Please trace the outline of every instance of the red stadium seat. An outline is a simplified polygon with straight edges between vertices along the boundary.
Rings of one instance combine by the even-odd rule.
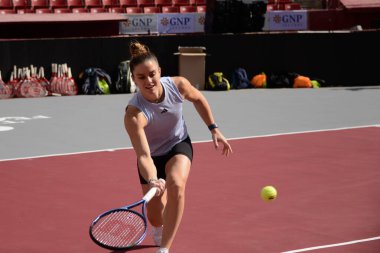
[[[143,13],[143,9],[140,7],[127,7],[126,9],[126,13],[132,13],[130,14],[139,13]]]
[[[17,9],[17,13],[20,14],[34,13],[34,10],[30,9]]]
[[[162,13],[179,13],[179,7],[177,6],[163,6],[162,9]]]
[[[75,13],[88,13],[89,12],[88,9],[80,7],[74,7],[76,8],[72,8],[72,12]]]
[[[66,8],[67,6],[67,0],[50,0],[50,8]]]
[[[148,6],[154,6],[155,4],[154,0],[137,0],[137,6],[141,7]]]
[[[67,6],[70,8],[83,8],[84,6],[84,2],[81,0],[67,0]]]
[[[13,0],[13,5],[14,9],[20,9],[18,8],[27,9],[31,5],[29,1],[27,0]]]
[[[13,9],[0,9],[0,14],[14,14],[17,12]]]
[[[188,5],[190,6],[180,6],[180,13],[190,13],[197,12],[197,8],[194,6]]]
[[[267,7],[267,11],[272,11],[279,10],[278,5],[274,4],[268,4]]]
[[[157,6],[168,6],[172,5],[172,0],[155,0],[155,3],[153,3]]]
[[[94,7],[102,7],[103,5],[101,0],[84,0],[84,3],[85,7],[89,8]]]
[[[35,9],[39,8],[43,9],[45,8],[49,8],[49,4],[47,0],[31,0],[31,5],[32,9]]]
[[[146,6],[148,7],[144,7],[144,13],[161,13],[161,9],[160,7],[150,6]]]
[[[55,10],[54,8],[54,13],[63,13],[61,14],[66,13],[72,13],[72,10],[68,8],[56,8]]]
[[[102,7],[93,7],[91,8],[90,9],[90,13],[106,13],[107,11],[107,9]]]
[[[206,13],[207,8],[206,5],[198,5],[197,8],[197,12],[200,13]]]
[[[193,5],[206,5],[206,3],[207,5],[206,0],[190,0],[190,4]]]
[[[278,10],[285,10],[285,4],[280,3],[282,4],[277,4],[278,8]]]
[[[285,10],[299,10],[301,9],[301,5],[298,3],[287,3],[289,4],[285,4]]]
[[[111,13],[124,13],[126,12],[125,8],[119,7],[112,7],[107,10]]]
[[[118,0],[102,0],[103,7],[107,8],[110,7],[114,7],[119,6],[119,4]]]
[[[120,0],[119,3],[120,6],[123,7],[133,6],[137,6],[137,0]]]
[[[45,14],[52,13],[52,10],[48,8],[37,8],[39,9],[35,9],[35,13],[38,14]]]
[[[183,6],[187,6],[190,5],[190,1],[188,0],[172,0],[173,5],[180,6],[185,5]]]
[[[11,9],[13,8],[13,4],[12,0],[0,0],[0,8],[3,9]]]

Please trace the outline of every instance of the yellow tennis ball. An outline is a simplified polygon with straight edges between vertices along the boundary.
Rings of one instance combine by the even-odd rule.
[[[265,201],[269,201],[273,200],[277,198],[277,191],[275,187],[271,186],[266,186],[262,188],[261,193],[261,198]]]

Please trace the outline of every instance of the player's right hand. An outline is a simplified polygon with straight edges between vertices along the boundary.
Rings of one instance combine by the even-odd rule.
[[[159,196],[163,194],[166,188],[166,181],[163,179],[161,178],[157,180],[152,180],[149,182],[149,186],[152,188],[153,187],[157,187],[156,197],[157,196]]]

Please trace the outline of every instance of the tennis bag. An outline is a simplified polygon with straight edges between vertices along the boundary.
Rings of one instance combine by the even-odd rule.
[[[221,91],[230,90],[231,87],[229,82],[227,78],[225,78],[222,72],[214,72],[208,76],[208,81],[206,84],[206,90]]]
[[[115,81],[115,85],[113,88],[115,93],[133,93],[137,91],[136,85],[135,84],[132,79],[132,74],[130,70],[130,65],[129,67],[130,61],[128,60],[119,63],[118,68],[118,75],[116,83]]]
[[[232,76],[232,85],[234,89],[242,89],[251,88],[251,84],[249,79],[248,78],[246,70],[243,68],[238,68],[234,70]]]
[[[81,73],[79,77],[82,81],[81,89],[82,93],[87,95],[91,95],[110,94],[110,86],[112,85],[112,81],[111,78],[107,72],[100,68],[87,68]]]

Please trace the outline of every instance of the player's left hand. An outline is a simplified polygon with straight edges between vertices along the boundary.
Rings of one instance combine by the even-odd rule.
[[[233,152],[231,147],[227,140],[220,131],[220,130],[216,128],[211,131],[212,135],[212,139],[215,147],[217,150],[220,142],[223,145],[222,154],[223,155],[227,156]]]

